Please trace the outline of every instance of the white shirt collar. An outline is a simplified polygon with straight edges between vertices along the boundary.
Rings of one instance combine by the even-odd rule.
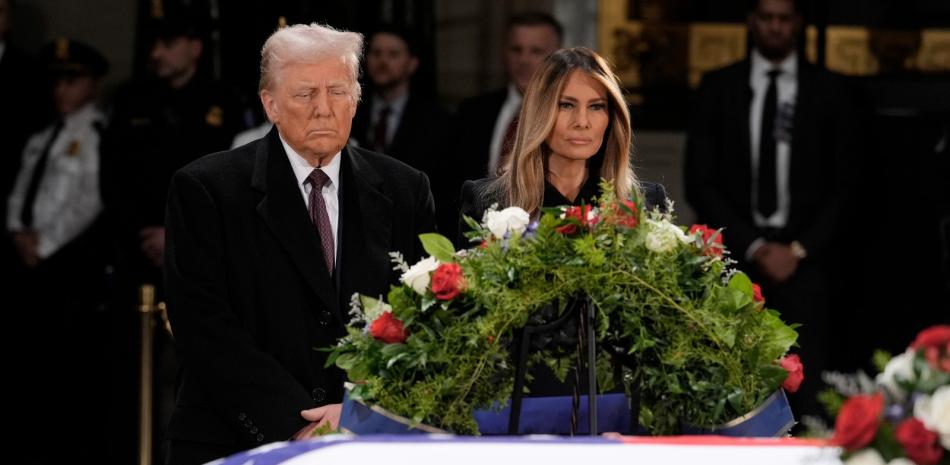
[[[520,106],[523,96],[518,90],[514,83],[509,83],[507,87],[508,90],[504,106],[515,105]]]
[[[782,71],[781,76],[794,78],[797,73],[797,53],[793,52],[786,57],[783,61],[776,66],[761,53],[757,48],[753,48],[750,59],[751,61],[751,73],[755,76],[765,76],[770,70],[777,69]]]
[[[285,140],[278,132],[281,142],[285,150],[298,183],[298,187],[305,185],[307,179],[315,167],[311,166],[308,161],[298,154]],[[342,152],[337,152],[327,165],[319,168],[330,178],[330,186],[325,186],[334,189],[339,186],[339,177],[341,162]]]
[[[88,102],[78,110],[63,117],[64,127],[91,125],[94,121],[102,119],[102,115],[96,107],[94,102]]]

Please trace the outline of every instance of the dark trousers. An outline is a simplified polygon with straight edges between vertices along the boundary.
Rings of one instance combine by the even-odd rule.
[[[10,371],[11,402],[9,423],[13,425],[10,444],[16,444],[14,463],[60,463],[67,461],[103,463],[107,432],[110,355],[108,313],[102,299],[103,261],[86,236],[71,243],[33,268],[28,268],[17,261],[9,264],[14,271],[4,312],[9,333],[16,333],[17,347],[5,347],[3,353]],[[49,437],[58,437],[56,447],[50,447]]]
[[[798,269],[785,283],[769,283],[754,266],[742,266],[753,280],[761,285],[767,307],[778,311],[781,315],[782,320],[788,324],[799,324],[797,346],[793,346],[790,352],[799,354],[804,368],[804,380],[797,392],[789,395],[789,400],[796,419],[800,420],[802,415],[821,415],[825,413],[817,400],[817,394],[826,387],[821,380],[821,373],[829,368],[832,339],[831,329],[832,319],[830,300],[831,294],[830,274],[821,262],[809,262],[807,258],[799,263]]]

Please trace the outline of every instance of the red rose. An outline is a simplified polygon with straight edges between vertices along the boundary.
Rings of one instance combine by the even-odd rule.
[[[462,268],[456,263],[444,263],[436,269],[431,278],[431,288],[437,299],[442,300],[450,300],[458,296],[461,291],[463,280]]]
[[[765,299],[762,293],[760,285],[754,283],[752,284],[753,296],[753,300],[756,302],[760,303],[764,303]]]
[[[895,436],[897,440],[905,450],[907,457],[914,461],[917,465],[933,465],[939,462],[943,455],[943,450],[938,441],[939,438],[937,434],[931,431],[927,430],[923,423],[915,418],[911,417],[901,422],[897,427],[895,432]]]
[[[880,422],[880,418],[883,407],[883,397],[879,394],[873,395],[856,395],[846,400],[842,406],[835,423],[835,432],[831,441],[833,445],[844,447],[847,451],[853,451],[864,447],[870,443],[876,435]]]
[[[386,343],[401,343],[405,341],[408,335],[401,321],[393,316],[392,312],[386,311],[373,321],[369,329],[369,333],[376,339]]]
[[[596,224],[599,219],[595,217],[588,220],[590,215],[591,207],[590,205],[584,205],[582,206],[572,206],[567,208],[564,213],[564,219],[575,219],[577,223],[572,222],[556,228],[556,231],[562,234],[567,235],[575,234],[578,230],[578,224],[585,229]]]
[[[711,256],[721,256],[723,251],[723,241],[722,234],[704,224],[693,224],[689,230],[689,235],[693,235],[697,232],[701,232],[703,244],[704,244],[703,251],[704,255]]]
[[[935,369],[943,371],[950,372],[950,344],[949,342],[946,348],[941,355],[941,350],[936,347],[931,346],[924,349],[924,356],[928,363]]]
[[[779,364],[789,373],[783,383],[782,387],[789,393],[795,393],[799,388],[804,378],[803,370],[803,366],[798,355],[796,354],[790,354],[780,359]]]
[[[559,233],[565,235],[574,235],[577,231],[577,226],[574,224],[567,224],[554,229]]]
[[[935,325],[920,332],[913,343],[911,344],[911,348],[918,349],[929,347],[936,347],[939,349],[948,347],[950,344],[950,325]]]
[[[629,228],[635,228],[638,224],[638,217],[637,219],[638,210],[635,203],[631,200],[625,200],[621,203],[628,208],[623,208],[619,205],[616,206],[618,220],[617,223],[622,226]]]
[[[935,325],[920,332],[910,347],[916,350],[923,351],[925,358],[932,367],[939,370],[950,372],[950,325]]]

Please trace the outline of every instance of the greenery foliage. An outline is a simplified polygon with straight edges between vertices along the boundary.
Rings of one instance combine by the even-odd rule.
[[[690,234],[672,223],[672,214],[644,210],[642,201],[618,202],[611,196],[612,188],[605,183],[597,207],[585,215],[585,210],[549,209],[528,226],[515,224],[499,237],[486,224],[468,219],[475,248],[455,252],[448,240],[434,234],[421,237],[426,250],[441,263],[457,263],[462,269],[461,293],[450,300],[441,300],[428,288],[421,294],[408,284],[393,287],[386,299],[388,305],[367,297],[353,303],[354,320],[347,337],[333,349],[328,363],[340,366],[357,385],[350,396],[421,422],[462,434],[478,434],[471,412],[509,399],[514,377],[510,345],[514,333],[544,308],[562,312],[573,297],[586,296],[597,308],[598,359],[606,362],[597,370],[601,389],[609,389],[616,379],[611,364],[621,366],[621,380],[627,389],[639,389],[641,398],[640,422],[653,434],[676,434],[682,425],[713,426],[747,413],[782,385],[787,373],[777,362],[795,342],[798,333],[779,318],[779,314],[754,299],[753,285],[746,275],[730,269],[716,234],[705,238],[701,231]],[[385,310],[402,322],[408,335],[403,342],[385,343],[372,336],[371,324]],[[544,348],[532,361],[546,363],[564,377],[574,355]]]

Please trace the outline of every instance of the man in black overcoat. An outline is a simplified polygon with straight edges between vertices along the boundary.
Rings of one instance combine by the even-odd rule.
[[[268,117],[276,125],[265,138],[233,150],[206,156],[177,171],[171,182],[167,210],[166,279],[169,315],[182,367],[176,407],[168,427],[168,464],[196,464],[269,442],[308,437],[319,425],[337,426],[343,392],[344,372],[325,365],[327,351],[345,332],[350,297],[356,292],[379,297],[398,279],[388,254],[398,250],[412,263],[422,255],[417,235],[434,229],[434,207],[426,175],[388,156],[347,145],[360,90],[357,80],[362,44],[361,35],[316,25],[296,25],[278,30],[267,41],[262,52],[261,100]]]

